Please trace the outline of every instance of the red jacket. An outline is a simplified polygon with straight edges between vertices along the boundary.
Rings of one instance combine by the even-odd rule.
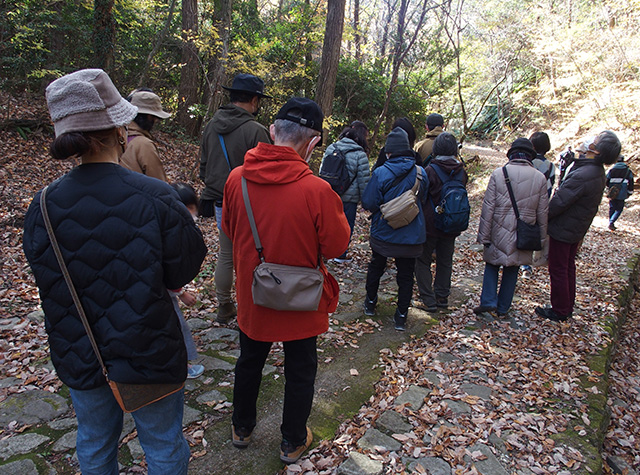
[[[313,175],[307,163],[291,148],[263,143],[259,143],[257,147],[247,152],[243,166],[235,168],[229,175],[224,191],[222,228],[232,241],[238,306],[238,324],[241,330],[252,339],[260,341],[291,341],[317,336],[328,329],[328,313],[336,310],[338,299],[339,286],[321,262],[321,269],[325,276],[324,290],[317,312],[280,311],[254,305],[251,292],[253,271],[260,262],[247,216],[241,190],[241,176],[245,177],[258,232],[267,262],[297,266],[316,267],[319,254],[326,258],[339,257],[349,245],[350,228],[344,214],[342,201],[327,182]]]

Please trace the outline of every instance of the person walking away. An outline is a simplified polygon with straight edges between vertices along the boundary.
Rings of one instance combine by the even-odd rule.
[[[521,220],[531,225],[537,223],[540,228],[543,252],[547,246],[547,222],[548,204],[547,181],[544,176],[535,169],[531,162],[537,154],[530,141],[525,138],[518,138],[512,144],[507,153],[508,163],[494,171],[491,176],[484,197],[478,232],[477,242],[484,245],[484,254],[485,266],[479,307],[474,308],[474,314],[495,313],[504,317],[510,309],[517,282],[520,265],[531,265],[533,261],[533,251],[517,249],[517,221],[507,184],[508,177]],[[498,292],[498,281],[500,268],[502,268],[502,277]]]
[[[138,113],[137,108],[122,98],[106,73],[99,69],[86,69],[58,78],[46,88],[46,97],[56,136],[50,148],[52,157],[59,160],[79,156],[82,163],[46,187],[46,207],[55,237],[111,381],[144,385],[184,383],[187,375],[187,356],[179,321],[167,290],[182,287],[196,276],[206,253],[202,235],[176,193],[168,184],[131,171],[119,165],[118,156],[126,146],[126,126]],[[118,474],[118,444],[123,424],[123,412],[110,388],[65,281],[45,226],[41,204],[42,191],[37,193],[25,216],[23,247],[39,290],[53,364],[59,377],[69,389],[78,423],[76,450],[82,474]],[[190,452],[182,431],[184,390],[181,389],[132,412],[140,442],[145,454],[148,473],[186,475]]]
[[[128,124],[128,134],[126,151],[120,158],[121,164],[131,170],[167,182],[167,177],[160,159],[157,146],[151,134],[152,129],[156,123],[171,116],[171,114],[163,110],[160,98],[150,90],[136,90],[128,98],[131,103],[138,108],[138,113],[132,122]]]
[[[386,268],[388,258],[394,258],[396,266],[396,280],[398,287],[397,307],[394,316],[395,330],[402,331],[406,329],[407,316],[413,291],[415,260],[421,254],[426,235],[423,210],[428,184],[424,170],[416,166],[414,156],[409,147],[408,134],[398,126],[390,132],[386,140],[385,147],[388,158],[384,165],[374,170],[362,199],[363,208],[372,212],[371,219],[370,244],[372,255],[366,278],[366,294],[364,304],[364,314],[370,316],[374,315],[378,299],[378,291],[380,280]],[[417,201],[419,211],[414,220],[405,226],[395,229],[383,218],[380,207],[415,186],[419,182]]]
[[[403,128],[408,135],[410,147],[415,159],[416,165],[422,166],[422,158],[419,153],[413,150],[416,138],[416,132],[410,120],[406,116],[395,120],[391,127],[391,131],[397,127]],[[386,162],[388,157],[384,145],[379,152],[377,160],[371,171],[372,171],[381,166]]]
[[[222,87],[230,92],[230,103],[219,108],[204,129],[201,145],[199,177],[205,185],[200,201],[200,215],[206,217],[215,216],[219,234],[219,251],[214,276],[218,307],[216,319],[218,323],[227,323],[237,315],[237,310],[231,295],[233,284],[233,250],[231,241],[222,229],[221,224],[223,220],[222,211],[224,186],[231,170],[243,164],[246,152],[261,143],[270,143],[269,133],[266,128],[255,120],[263,98],[272,98],[264,93],[264,82],[258,77],[248,74],[239,74],[234,77],[231,87]]]
[[[269,130],[275,144],[260,143],[246,154],[244,164],[231,171],[224,190],[223,230],[233,241],[234,263],[237,276],[238,320],[241,352],[236,364],[233,396],[232,443],[237,448],[248,447],[256,422],[256,404],[264,365],[273,342],[282,341],[284,348],[285,391],[281,430],[280,459],[286,463],[294,463],[312,443],[312,433],[306,425],[312,406],[317,365],[316,336],[328,330],[328,314],[335,311],[338,301],[339,287],[322,262],[322,258],[335,258],[348,247],[350,231],[340,199],[327,182],[314,175],[308,165],[313,149],[321,140],[323,115],[319,106],[309,99],[294,97],[281,108]],[[324,277],[322,294],[317,311],[281,311],[254,304],[252,293],[253,272],[261,261],[261,255],[266,262],[320,269]],[[249,220],[242,189],[245,184],[262,250],[257,250]]]
[[[349,184],[345,191],[340,195],[343,205],[345,215],[349,223],[352,236],[357,212],[357,206],[360,201],[370,177],[369,163],[368,159],[369,147],[367,142],[368,136],[368,129],[362,121],[354,121],[341,133],[337,142],[328,146],[325,152],[320,169],[321,176],[326,157],[338,156],[343,159],[349,175]],[[332,260],[338,263],[351,262],[347,249],[342,255]]]
[[[442,202],[443,181],[442,176],[447,181],[453,180],[461,183],[462,187],[466,187],[468,176],[462,163],[457,159],[458,147],[455,137],[451,133],[444,132],[435,139],[432,153],[434,157],[425,169],[429,185],[427,199],[424,209],[426,228],[426,240],[421,254],[416,261],[415,273],[421,303],[428,312],[437,312],[439,308],[447,309],[451,286],[452,263],[456,237],[460,235],[462,230],[454,229],[441,230],[437,227],[435,219],[436,209]],[[435,282],[431,270],[434,250],[436,255]],[[465,219],[468,226],[468,213]]]
[[[444,121],[443,116],[437,113],[431,113],[426,120],[426,129],[427,131],[424,139],[419,142],[415,145],[414,150],[422,157],[422,166],[426,167],[429,163],[433,156],[432,151],[435,140],[438,135],[444,132]]]
[[[562,182],[568,170],[568,169],[575,159],[575,154],[572,150],[572,147],[569,145],[565,151],[559,155],[559,183]]]
[[[616,134],[610,131],[603,131],[592,140],[587,140],[584,145],[586,151],[583,158],[576,159],[572,168],[554,194],[549,204],[549,244],[548,265],[551,288],[551,307],[536,307],[535,312],[541,317],[556,321],[566,321],[573,313],[575,302],[576,280],[575,257],[580,242],[586,234],[598,210],[606,182],[604,164],[613,164],[620,154],[621,144]]]
[[[609,209],[609,230],[616,230],[615,223],[621,214],[624,207],[625,201],[632,193],[634,189],[634,176],[627,164],[624,161],[624,156],[620,155],[617,160],[617,163],[608,171],[606,185],[608,187]]]

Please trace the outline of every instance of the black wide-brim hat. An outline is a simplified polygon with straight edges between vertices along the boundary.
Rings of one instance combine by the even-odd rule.
[[[249,74],[241,73],[234,77],[231,87],[222,86],[225,90],[237,92],[242,92],[252,94],[264,98],[271,98],[273,97],[264,93],[264,81],[256,76]]]

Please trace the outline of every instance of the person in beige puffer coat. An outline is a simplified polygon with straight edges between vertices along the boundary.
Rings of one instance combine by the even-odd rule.
[[[516,217],[509,194],[502,168],[501,166],[492,173],[484,198],[480,221],[477,241],[484,245],[484,259],[486,263],[483,280],[480,306],[474,309],[475,314],[486,312],[497,312],[499,316],[506,315],[511,305],[520,266],[534,264],[533,251],[519,250],[516,246],[517,235],[516,231],[517,225]],[[506,167],[521,219],[529,224],[539,223],[543,247],[542,255],[546,255],[547,243],[547,230],[548,198],[546,179],[544,175],[534,168],[531,161],[536,155],[535,149],[527,138],[517,138],[513,143],[507,154],[509,161]],[[499,268],[503,266],[502,281],[497,292]]]

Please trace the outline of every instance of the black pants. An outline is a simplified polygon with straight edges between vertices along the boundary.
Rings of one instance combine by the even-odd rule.
[[[398,293],[397,306],[398,310],[401,314],[406,315],[411,302],[413,291],[415,258],[394,258],[396,266],[396,280],[398,287]],[[368,300],[374,300],[377,296],[380,280],[386,268],[387,258],[373,250],[372,252],[372,258],[369,264],[366,281],[366,292]]]
[[[312,406],[317,365],[316,336],[307,339],[284,342],[285,397],[281,429],[282,437],[296,446],[302,445],[306,439],[306,425]],[[234,426],[253,430],[256,424],[256,406],[262,375],[262,371],[272,343],[253,340],[240,330],[240,343],[241,353],[235,367],[234,408],[232,419]]]

